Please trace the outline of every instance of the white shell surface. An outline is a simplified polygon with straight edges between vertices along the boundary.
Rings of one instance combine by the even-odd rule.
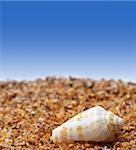
[[[52,137],[53,142],[58,143],[66,142],[69,143],[75,141],[93,141],[97,142],[104,141],[112,141],[114,138],[114,132],[112,135],[111,133],[108,126],[107,127],[107,123],[105,119],[105,115],[107,111],[103,108],[99,106],[95,106],[97,107],[93,107],[75,116],[57,128],[53,130]],[[109,118],[109,115],[107,115],[107,118]]]

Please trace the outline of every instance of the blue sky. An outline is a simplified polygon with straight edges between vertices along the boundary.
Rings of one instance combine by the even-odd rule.
[[[45,1],[37,2],[39,1],[23,2],[12,1],[10,2],[2,2],[2,13],[1,17],[2,27],[2,46],[1,50],[2,58],[0,62],[0,66],[2,66],[1,79],[31,79],[53,75],[62,76],[67,76],[69,75],[81,77],[88,77],[96,79],[105,78],[110,79],[110,78],[136,81],[136,7],[136,2],[81,2],[49,2]]]

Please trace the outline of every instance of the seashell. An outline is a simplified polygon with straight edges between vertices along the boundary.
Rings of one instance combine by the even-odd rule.
[[[103,142],[109,142],[114,141],[120,129],[123,125],[124,123],[123,119],[119,117],[111,112],[106,110],[100,106],[95,106],[85,111],[80,113],[61,125],[52,131],[52,139],[54,143],[63,143],[63,142],[67,143],[71,143],[75,141],[84,141]]]

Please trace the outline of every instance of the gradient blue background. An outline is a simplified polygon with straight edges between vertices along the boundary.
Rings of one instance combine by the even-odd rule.
[[[51,75],[64,76],[73,75],[71,76],[88,77],[96,79],[105,78],[109,79],[110,78],[136,81],[136,2],[62,2],[40,2],[36,1],[30,2],[19,2],[2,2],[2,46],[1,50],[2,58],[1,65],[3,74],[1,79],[32,79]]]

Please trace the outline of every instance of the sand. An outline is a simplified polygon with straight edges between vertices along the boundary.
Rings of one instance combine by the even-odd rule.
[[[32,150],[59,150],[63,149],[74,150],[106,150],[115,149],[120,150],[136,149],[136,85],[135,83],[111,80],[106,80],[104,79],[97,81],[89,79],[82,79],[70,77],[68,78],[64,78],[48,77],[44,79],[39,79],[32,81],[0,81],[0,149],[11,150],[23,150],[27,149]],[[54,144],[51,138],[52,130],[75,115],[83,111],[97,105],[103,106],[106,109],[111,111],[119,116],[124,118],[125,123],[117,138],[115,142],[109,143],[76,142],[68,145],[64,144]]]

